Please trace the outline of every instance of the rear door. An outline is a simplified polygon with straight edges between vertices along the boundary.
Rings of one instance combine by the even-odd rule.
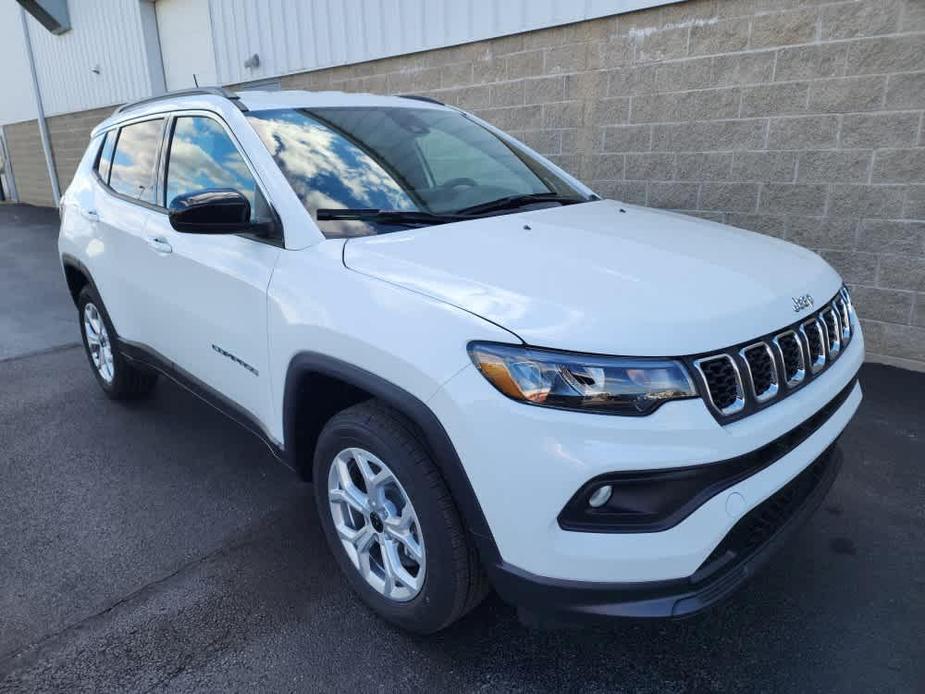
[[[156,343],[157,332],[153,319],[158,310],[159,295],[157,290],[159,283],[157,259],[149,243],[146,229],[151,219],[165,216],[167,211],[157,205],[157,170],[166,118],[156,117],[133,122],[107,132],[95,169],[98,187],[93,196],[93,204],[80,211],[95,228],[94,238],[86,248],[87,261],[117,332],[122,340],[152,345]]]
[[[159,350],[181,369],[237,404],[260,422],[268,422],[271,412],[267,339],[267,288],[281,250],[281,242],[242,234],[194,234],[174,231],[165,215],[151,220],[146,232],[150,240],[163,247],[163,280],[157,289],[164,316]],[[170,140],[165,152],[164,203],[169,208],[171,201],[179,195],[212,189],[233,188],[250,200],[253,220],[263,220],[271,215],[267,199],[248,162],[227,126],[217,116],[203,112],[178,113],[169,124]]]

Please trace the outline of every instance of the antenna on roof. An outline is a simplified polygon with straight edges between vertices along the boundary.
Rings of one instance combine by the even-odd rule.
[[[198,80],[196,74],[197,73],[193,73],[193,78],[195,87],[199,88]]]

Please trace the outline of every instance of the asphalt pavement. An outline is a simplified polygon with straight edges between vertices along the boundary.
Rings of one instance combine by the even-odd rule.
[[[419,637],[396,631],[366,610],[339,575],[319,530],[310,488],[272,458],[260,442],[190,394],[162,379],[153,398],[128,405],[110,402],[99,392],[77,340],[77,322],[54,253],[56,215],[44,210],[0,205],[0,691],[384,691],[583,691],[686,692],[725,691],[923,692],[925,683],[925,374],[869,364],[860,373],[866,400],[842,439],[846,457],[841,475],[820,510],[764,570],[729,601],[704,615],[674,622],[619,622],[605,628],[540,632],[521,627],[513,610],[493,596],[455,626],[437,636]]]
[[[73,306],[66,291],[62,292],[63,273],[57,255],[56,237],[58,216],[56,209],[5,204],[0,206],[0,360],[23,354],[75,343],[79,337]]]

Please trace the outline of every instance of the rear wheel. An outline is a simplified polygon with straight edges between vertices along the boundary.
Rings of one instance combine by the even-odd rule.
[[[368,401],[344,410],[329,421],[320,435],[314,462],[315,493],[321,522],[329,545],[352,587],[375,612],[394,624],[412,631],[428,634],[446,627],[478,604],[488,590],[475,550],[461,525],[459,514],[433,460],[414,434],[410,423],[395,411],[376,401]]]
[[[87,356],[97,381],[106,394],[112,399],[132,399],[142,397],[150,393],[157,381],[157,374],[149,369],[132,364],[118,351],[116,335],[101,299],[91,287],[87,286],[82,289],[78,297],[78,305],[82,338]]]

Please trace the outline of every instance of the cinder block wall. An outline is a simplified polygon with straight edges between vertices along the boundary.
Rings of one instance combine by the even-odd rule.
[[[52,193],[37,123],[35,120],[3,126],[20,202],[44,206],[53,205]],[[112,113],[114,105],[101,108],[51,117],[47,121],[59,184],[62,192],[69,184],[86,149],[92,129]]]
[[[37,205],[52,205],[52,195],[41,143],[37,122],[33,120],[4,126],[4,132],[18,196],[21,202]]]
[[[925,369],[925,134],[925,0],[693,0],[650,10],[418,54],[285,77],[283,87],[426,94],[470,110],[514,134],[590,184],[599,193],[633,203],[674,209],[795,241],[822,253],[850,282],[865,323],[869,352],[878,359]]]

